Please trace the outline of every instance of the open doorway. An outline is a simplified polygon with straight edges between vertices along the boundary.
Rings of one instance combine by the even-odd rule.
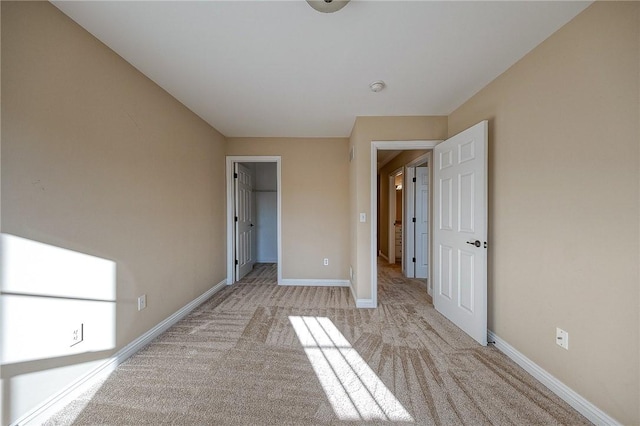
[[[429,165],[431,161],[431,151],[415,151],[423,154],[409,161],[404,165],[405,177],[404,181],[405,197],[404,211],[405,235],[403,271],[404,276],[409,278],[428,279],[430,235],[429,219],[431,206],[430,191],[430,174]],[[428,288],[430,295],[430,282]]]
[[[281,245],[281,176],[280,157],[238,156],[229,156],[227,160],[226,172],[227,176],[227,284],[233,284],[241,279],[258,265],[269,265],[277,269],[278,285],[282,279]]]
[[[386,214],[381,206],[378,211],[379,197],[385,197],[388,201],[395,200],[395,180],[389,179],[389,188],[382,188],[378,191],[378,182],[383,182],[388,178],[378,179],[378,151],[398,150],[402,151],[411,150],[423,150],[424,155],[442,141],[437,140],[431,141],[426,140],[422,141],[372,141],[371,146],[371,210],[372,214],[371,229],[371,242],[379,241],[379,245],[371,244],[371,306],[377,306],[378,274],[378,266],[377,262],[379,254],[383,257],[377,247],[390,247],[391,235],[395,235],[395,228],[391,234],[392,214]],[[406,210],[412,202],[415,209],[415,198],[410,199],[409,187],[414,188],[415,169],[427,162],[427,157],[421,159],[416,163],[408,164],[411,168],[403,167],[403,179],[402,188],[403,201],[402,206],[403,210],[402,229],[402,256],[405,260],[403,270],[406,270],[406,264],[409,259],[413,262],[414,256],[409,257],[406,252],[408,244],[414,244],[407,241],[409,235],[413,235],[415,241],[415,231],[407,231],[408,223],[413,223],[413,216],[407,221],[408,216]],[[378,212],[385,217],[382,223],[378,223]],[[379,232],[387,235],[382,242],[379,238]],[[390,248],[386,250],[388,259],[391,253]],[[428,260],[430,254],[427,249],[426,255]],[[427,278],[427,284],[433,280]],[[426,285],[425,287],[426,292],[430,290]],[[391,185],[394,185],[392,196]],[[426,275],[431,275],[429,270]],[[430,197],[428,192],[426,197]]]
[[[423,150],[407,150],[403,151],[395,151],[395,157],[389,161],[389,165],[385,165],[380,168],[378,176],[381,188],[385,189],[384,180],[388,178],[388,194],[378,193],[378,211],[388,210],[388,215],[379,215],[378,220],[382,222],[378,228],[384,231],[383,226],[389,227],[387,232],[382,232],[377,236],[387,244],[386,250],[380,250],[378,254],[390,264],[399,266],[403,276],[409,278],[426,279],[428,275],[430,234],[429,229],[430,202],[429,179],[430,174],[428,166],[430,162],[430,152]],[[398,165],[402,166],[396,169]]]
[[[386,254],[381,249],[379,254],[391,264],[399,264],[402,268],[403,258],[403,226],[402,228],[404,209],[403,210],[404,200],[404,193],[403,189],[404,169],[400,167],[388,175],[388,216],[387,249]],[[385,178],[381,175],[380,179]],[[379,228],[384,225],[380,224]]]
[[[434,308],[482,345],[487,345],[487,230],[488,226],[487,199],[487,159],[488,121],[485,120],[444,141],[371,141],[370,186],[372,219],[371,230],[371,242],[376,241],[378,201],[377,180],[377,150],[393,149],[426,149],[432,151],[433,190],[430,194],[435,225],[430,227],[432,237],[431,255],[428,281],[433,287],[432,293]],[[371,299],[367,301],[367,307],[377,307],[378,289],[378,267],[376,245],[371,243],[370,265]]]

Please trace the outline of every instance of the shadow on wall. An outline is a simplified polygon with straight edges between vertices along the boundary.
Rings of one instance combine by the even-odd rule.
[[[0,243],[0,353],[2,389],[2,424],[12,423],[70,383],[64,383],[64,377],[68,377],[68,370],[76,368],[87,368],[87,364],[106,358],[115,347],[116,337],[116,264],[112,261],[2,233]]]

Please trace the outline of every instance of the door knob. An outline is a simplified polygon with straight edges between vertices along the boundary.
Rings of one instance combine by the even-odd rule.
[[[478,240],[474,240],[476,241],[468,241],[465,243],[472,245],[473,245],[479,248],[480,246],[481,248],[481,242]]]

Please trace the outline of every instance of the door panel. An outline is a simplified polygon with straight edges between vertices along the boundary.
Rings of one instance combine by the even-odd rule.
[[[487,235],[487,122],[484,121],[434,147],[434,178],[434,213],[436,217],[433,237],[435,252],[433,277],[434,281],[434,307],[483,346],[487,344],[487,251],[486,247]]]
[[[474,233],[474,221],[475,217],[474,210],[474,198],[475,190],[474,185],[475,179],[475,175],[472,171],[471,173],[461,174],[459,177],[459,188],[458,192],[459,196],[458,223],[458,230],[461,232]]]
[[[453,266],[452,257],[453,249],[443,244],[439,244],[439,257],[436,259],[439,263],[438,288],[439,295],[451,301],[453,296],[452,287],[452,279],[453,275],[452,266]]]
[[[459,306],[472,315],[474,311],[474,265],[475,257],[473,253],[465,250],[459,250],[458,273],[458,284]]]
[[[440,229],[445,230],[453,230],[452,219],[452,202],[453,194],[452,179],[448,178],[441,178],[438,183],[440,191],[435,193],[439,195],[439,205],[436,206],[438,213],[438,220]]]

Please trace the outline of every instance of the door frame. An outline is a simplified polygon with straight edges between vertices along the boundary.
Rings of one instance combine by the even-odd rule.
[[[226,168],[225,172],[226,178],[227,230],[227,286],[236,282],[235,271],[235,228],[234,216],[235,201],[234,180],[233,176],[235,163],[276,163],[277,175],[277,277],[278,284],[282,283],[282,241],[281,234],[282,230],[281,215],[281,156],[226,156]]]
[[[395,179],[399,174],[403,174],[403,180],[404,178],[404,168],[400,167],[388,175],[389,183],[389,191],[388,198],[389,196],[388,229],[388,255],[387,259],[390,264],[395,264],[396,260],[395,251],[395,218],[397,213],[395,200],[396,194],[395,183]],[[404,192],[403,193],[403,204],[404,202]],[[402,190],[404,191],[404,185]]]
[[[370,168],[370,198],[371,202],[370,207],[371,216],[370,225],[370,239],[371,297],[371,306],[366,307],[377,308],[377,291],[378,287],[377,266],[377,246],[375,242],[377,241],[377,206],[378,202],[377,187],[377,150],[416,150],[420,149],[431,150],[443,140],[398,140],[396,141],[371,141]],[[431,272],[433,268],[430,268],[428,280],[432,282]],[[433,190],[429,196],[433,198]]]

